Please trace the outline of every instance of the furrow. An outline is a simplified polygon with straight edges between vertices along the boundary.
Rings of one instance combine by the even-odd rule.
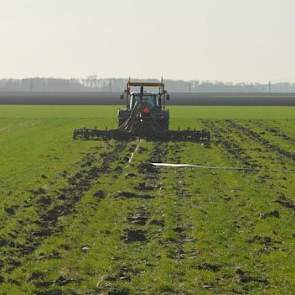
[[[10,272],[17,267],[21,266],[26,257],[35,251],[41,244],[43,240],[56,233],[63,231],[63,227],[59,223],[59,219],[73,213],[75,209],[76,204],[78,204],[85,193],[90,189],[92,185],[100,176],[108,173],[111,163],[117,160],[120,154],[126,147],[127,143],[117,143],[113,151],[106,153],[100,165],[96,152],[87,154],[81,162],[80,170],[68,178],[67,184],[57,191],[49,192],[45,191],[41,188],[35,191],[35,196],[37,207],[33,204],[27,204],[35,214],[33,220],[19,220],[22,229],[21,233],[16,230],[11,231],[1,236],[1,247],[5,258],[3,262],[5,272]]]
[[[151,166],[148,162],[158,162],[165,161],[167,152],[167,143],[156,142],[148,145],[152,148],[150,152],[145,148],[139,147],[139,154],[144,149],[144,153],[148,155],[145,160],[141,159],[140,161],[134,160],[133,164],[137,171],[139,177],[135,178],[133,184],[134,192],[119,192],[118,197],[122,198],[130,204],[132,199],[138,200],[131,211],[128,214],[121,233],[121,245],[117,247],[121,249],[116,255],[112,273],[107,275],[101,285],[98,291],[110,294],[110,293],[131,292],[136,289],[137,293],[139,290],[144,293],[149,291],[142,284],[142,280],[149,280],[157,264],[157,258],[154,256],[157,252],[158,245],[156,242],[161,234],[163,223],[158,217],[158,213],[159,209],[157,205],[159,196],[159,190],[161,186],[161,171]]]
[[[287,151],[282,148],[279,146],[272,143],[267,139],[257,132],[252,129],[249,128],[236,122],[229,120],[227,122],[230,127],[236,130],[237,130],[253,140],[259,143],[267,149],[271,150],[279,155],[284,157],[290,160],[295,161],[295,153],[293,152]]]

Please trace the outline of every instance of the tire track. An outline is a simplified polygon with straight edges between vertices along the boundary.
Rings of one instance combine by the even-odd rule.
[[[230,135],[229,130],[221,126],[221,124],[217,125],[214,121],[202,121],[203,125],[208,129],[209,129],[214,136],[213,139],[214,143],[218,146],[228,154],[232,156],[236,160],[238,160],[241,165],[257,169],[259,168],[263,168],[256,159],[252,158],[248,153],[248,149],[242,147],[237,143],[233,139]],[[249,170],[245,172],[251,173]]]
[[[259,125],[264,131],[268,132],[277,137],[282,139],[283,140],[287,141],[289,143],[295,144],[295,138],[290,136],[281,129],[276,127],[267,125],[264,121],[259,121]]]
[[[291,160],[295,161],[295,153],[287,151],[283,149],[279,146],[272,143],[267,139],[257,132],[236,122],[229,120],[230,121],[225,121],[227,122],[229,127],[240,132],[248,137],[253,140],[259,143],[266,148],[269,149],[279,155]]]
[[[122,245],[118,247],[121,251],[116,254],[116,259],[114,264],[112,273],[106,276],[103,282],[97,290],[109,294],[130,294],[135,278],[143,273],[150,272],[156,267],[154,257],[147,256],[143,254],[150,247],[150,243],[156,238],[153,228],[156,226],[162,229],[163,225],[161,221],[155,218],[153,208],[153,202],[157,196],[157,192],[161,185],[160,180],[161,171],[148,163],[154,161],[165,161],[168,147],[167,143],[156,142],[150,152],[146,161],[139,163],[133,162],[138,172],[141,177],[134,187],[137,192],[119,192],[115,197],[125,198],[127,203],[132,199],[138,200],[137,205],[127,216],[125,226],[122,227],[121,238]],[[138,265],[144,262],[146,266],[144,270]],[[143,148],[139,147],[137,152],[141,153]],[[125,287],[120,287],[122,282],[127,284]]]
[[[256,152],[260,151],[261,155],[254,153],[258,160],[254,159],[258,166],[266,168],[266,163],[268,164],[277,163],[272,157],[273,154],[280,156],[279,159],[281,165],[285,166],[287,161],[283,159],[293,160],[293,154],[284,150],[278,146],[272,143],[260,134],[238,123],[230,121],[225,121],[225,127],[223,127],[223,122],[219,123],[218,128],[215,123],[209,124],[213,133],[216,133],[216,144],[220,145],[228,155],[232,154],[232,148],[226,148],[231,145],[238,150],[242,150],[242,158],[251,152],[251,144],[255,143],[262,147],[254,147],[252,150]],[[294,213],[294,204],[292,200],[287,197],[289,193],[286,185],[289,178],[278,174],[273,174],[266,171],[257,174],[252,180],[256,187],[261,189],[265,195],[265,205],[261,204],[261,211],[255,213],[260,216],[260,223],[263,219],[266,224],[266,219],[271,218],[281,218],[280,212],[277,204],[288,210],[290,215]],[[253,249],[260,247],[259,251],[259,255],[266,254],[276,251],[286,251],[280,246],[283,238],[270,232],[262,235],[256,234],[244,241]],[[271,283],[267,278],[254,275],[247,271],[239,269],[236,272],[236,278],[240,281],[244,291],[248,291],[248,284],[254,282],[268,287]],[[267,267],[260,259],[257,265],[258,270],[262,266]],[[239,159],[239,153],[233,152],[234,158]],[[267,154],[271,155],[266,160],[265,159]],[[217,133],[215,128],[219,129]],[[222,143],[227,140],[226,144]],[[234,136],[237,135],[238,139]]]
[[[269,144],[269,141],[264,139],[260,136],[257,137],[257,133],[253,131],[248,128],[244,127],[237,123],[228,120],[229,127],[234,129],[226,129],[222,127],[217,127],[214,123],[210,122],[203,122],[208,126],[210,126],[211,130],[215,134],[216,138],[216,144],[220,146],[225,150],[227,154],[232,155],[238,160],[241,156],[241,161],[243,164],[258,165],[255,167],[270,169],[264,164],[262,159],[256,160],[250,160],[248,163],[248,159],[253,159],[246,153],[250,153],[247,149],[238,145],[230,135],[229,131],[237,132],[240,136],[241,140],[246,142],[245,137],[255,141],[262,145],[266,150],[266,152],[274,152],[285,157],[289,159],[289,151],[287,154],[277,146],[269,151],[268,148],[269,146],[273,147],[275,145]],[[279,204],[283,207],[289,209],[293,207],[287,204],[293,204],[292,200],[288,197],[289,193],[287,189],[286,182],[288,182],[289,177],[283,176],[283,177],[279,174],[275,175],[266,171],[263,171],[257,174],[256,183],[267,184],[271,190],[271,194],[274,195],[273,202]],[[285,167],[285,162],[280,159],[280,163]],[[246,134],[242,131],[246,130]],[[247,161],[244,160],[246,156]],[[293,157],[291,154],[291,159]]]
[[[63,228],[59,224],[59,218],[73,213],[76,205],[87,191],[91,188],[92,184],[102,175],[108,174],[112,163],[119,159],[120,154],[126,147],[128,143],[117,143],[113,150],[105,154],[101,164],[99,161],[98,151],[86,154],[80,162],[79,167],[79,171],[73,175],[68,177],[67,184],[56,192],[48,192],[41,188],[32,192],[36,201],[34,204],[27,204],[28,207],[36,207],[37,214],[33,228],[31,224],[20,219],[19,222],[21,233],[17,229],[12,232],[7,233],[5,238],[3,235],[0,239],[0,246],[4,257],[3,261],[3,272],[9,272],[22,265],[24,259],[38,248],[45,239],[55,233],[62,232]]]
[[[171,192],[170,202],[171,206],[171,214],[170,218],[174,220],[175,225],[170,228],[173,232],[172,237],[162,241],[166,248],[167,253],[167,257],[171,259],[173,264],[175,263],[173,271],[176,277],[175,288],[174,292],[178,294],[188,294],[187,290],[181,289],[178,285],[184,281],[184,275],[185,273],[183,269],[186,265],[186,254],[190,254],[185,252],[185,243],[190,241],[187,231],[192,226],[191,217],[187,221],[185,217],[185,212],[191,208],[186,207],[191,205],[190,199],[191,195],[187,189],[187,185],[185,177],[185,168],[177,171],[173,170],[169,171],[168,179],[172,178],[174,181]],[[171,153],[170,158],[177,163],[181,163],[181,154],[184,150],[184,144],[180,145],[179,143],[174,143],[170,149]],[[171,226],[172,224],[168,225],[168,221],[167,226]]]
[[[94,182],[91,188],[75,208],[73,214],[67,218],[63,218],[63,222],[64,230],[43,242],[42,248],[53,248],[52,250],[39,253],[38,258],[33,257],[35,267],[33,268],[38,270],[38,265],[44,261],[54,260],[65,269],[71,269],[73,265],[67,265],[68,258],[78,253],[72,253],[72,249],[79,248],[81,252],[81,256],[77,256],[77,262],[76,267],[81,271],[80,275],[67,273],[58,274],[48,272],[44,268],[31,273],[28,286],[33,286],[39,295],[47,294],[48,290],[56,292],[70,292],[74,286],[81,294],[85,291],[81,285],[90,283],[82,276],[83,270],[83,266],[78,261],[85,256],[94,255],[99,261],[101,258],[101,249],[95,250],[97,243],[108,244],[110,241],[110,235],[118,236],[112,228],[105,227],[105,223],[110,217],[109,224],[111,226],[115,219],[119,219],[121,223],[127,214],[126,212],[132,201],[123,205],[125,209],[118,210],[115,203],[117,201],[112,197],[117,190],[113,188],[124,181],[126,176],[121,167],[125,167],[128,162],[130,153],[135,147],[133,141],[119,155],[118,161],[112,162],[108,173],[100,174],[99,180]],[[60,245],[56,245],[55,240],[56,236],[65,241]],[[108,249],[107,251],[115,255],[116,251],[111,242],[109,246],[112,250]],[[103,280],[105,271],[102,271],[101,276],[98,280],[97,285]],[[92,282],[90,291],[96,294],[97,291]],[[111,211],[106,216],[103,208],[107,208]],[[111,266],[113,263],[111,255],[108,260]],[[79,228],[79,232],[75,232],[75,228]],[[100,218],[102,223],[97,223]],[[100,238],[96,236],[99,232]],[[97,227],[93,225],[97,224]],[[104,254],[102,256],[104,260]]]
[[[222,121],[227,125],[223,126],[222,122],[217,122],[219,123],[218,127],[216,123],[211,122],[203,121],[203,124],[209,128],[214,135],[215,140],[214,141],[216,145],[221,147],[223,151],[224,151],[233,158],[239,161],[242,165],[253,168],[259,170],[263,170],[259,173],[259,177],[264,178],[270,177],[268,171],[262,171],[265,170],[279,170],[271,167],[267,164],[275,165],[279,162],[282,167],[282,173],[284,169],[287,170],[286,164],[287,162],[283,159],[287,156],[283,150],[281,154],[285,154],[285,157],[281,156],[274,150],[265,145],[246,134],[239,129],[236,128],[231,125],[231,121],[227,120],[228,121]],[[280,156],[275,162],[273,156],[274,153]],[[258,144],[258,146],[251,145],[251,141]],[[255,157],[249,152],[255,151]],[[244,143],[247,143],[251,146],[245,146]],[[252,173],[250,170],[245,172]],[[265,161],[266,157],[269,160]],[[233,122],[234,125],[238,123]],[[245,127],[248,130],[250,128]],[[265,156],[268,154],[270,156]]]

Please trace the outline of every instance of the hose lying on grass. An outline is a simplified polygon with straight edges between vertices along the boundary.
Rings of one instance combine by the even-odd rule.
[[[195,168],[199,169],[218,170],[238,171],[245,171],[258,172],[263,171],[274,172],[293,173],[295,172],[295,170],[272,170],[260,168],[244,167],[236,167],[216,166],[197,165],[193,164],[180,164],[162,163],[149,163],[153,166],[158,167],[163,167],[182,168]]]

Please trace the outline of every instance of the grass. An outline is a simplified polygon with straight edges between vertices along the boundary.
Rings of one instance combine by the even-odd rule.
[[[274,119],[272,120],[294,119],[295,115],[295,107],[283,106],[282,107],[274,106],[265,107],[257,106],[244,107],[232,106],[170,106],[169,109],[171,113],[172,121],[186,119],[212,119],[216,120],[221,119]],[[118,106],[32,106],[18,105],[14,106],[8,105],[2,105],[0,108],[0,117],[10,119],[15,118],[26,119],[24,118],[32,119],[45,118],[52,119],[68,119],[72,118],[76,119],[103,118],[115,122]]]
[[[71,137],[72,129],[83,126],[116,127],[116,106],[0,106],[0,197],[0,246],[1,250],[0,267],[0,294],[7,294],[89,294],[235,294],[295,294],[294,217],[295,175],[284,171],[295,169],[295,107],[170,107],[172,127],[206,128],[212,132],[214,138],[210,149],[197,144],[172,142],[164,143],[137,141],[126,143],[94,141],[73,141]],[[254,166],[264,170],[254,173],[216,170],[172,169],[149,170],[143,164],[151,161],[228,166]],[[135,147],[139,146],[131,164],[127,162]]]

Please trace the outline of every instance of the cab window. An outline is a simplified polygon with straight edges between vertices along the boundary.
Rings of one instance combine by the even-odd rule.
[[[157,107],[157,99],[156,95],[144,95],[143,98],[143,103],[147,105],[148,107],[152,109]],[[130,106],[132,108],[134,107],[136,102],[139,102],[140,104],[140,95],[134,95],[131,97]]]

